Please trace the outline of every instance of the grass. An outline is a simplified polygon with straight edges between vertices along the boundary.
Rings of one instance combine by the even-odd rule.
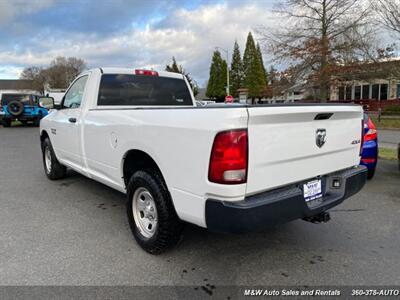
[[[23,124],[19,121],[16,120],[11,122],[13,123],[10,125],[15,126],[19,126]]]
[[[397,150],[395,149],[383,148],[379,148],[379,158],[389,160],[397,160]]]
[[[370,115],[371,119],[378,129],[400,129],[400,118],[394,118],[386,117],[382,117],[380,122],[378,122],[378,118],[375,116]]]

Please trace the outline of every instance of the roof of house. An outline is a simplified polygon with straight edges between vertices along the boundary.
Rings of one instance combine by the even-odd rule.
[[[16,79],[0,79],[0,90],[35,90],[34,84],[32,80]]]
[[[344,80],[362,80],[377,79],[400,78],[400,59],[392,59],[388,60],[381,61],[364,63],[352,64],[337,67],[334,71],[335,74],[334,77]]]

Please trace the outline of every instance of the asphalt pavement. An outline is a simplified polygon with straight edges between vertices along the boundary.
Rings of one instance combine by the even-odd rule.
[[[172,285],[200,287],[208,283],[216,291],[219,286],[230,285],[400,285],[400,176],[396,162],[380,160],[375,178],[358,194],[331,211],[332,220],[325,224],[314,224],[299,220],[278,227],[263,233],[240,235],[215,234],[191,225],[186,226],[182,242],[174,250],[159,256],[152,256],[143,251],[134,241],[129,228],[125,212],[124,195],[74,172],[69,172],[68,178],[58,181],[48,181],[43,172],[38,129],[29,127],[7,128],[0,127],[0,285],[136,285],[147,286]]]

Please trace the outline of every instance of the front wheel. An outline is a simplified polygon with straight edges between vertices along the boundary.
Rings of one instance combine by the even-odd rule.
[[[63,178],[66,176],[66,167],[61,164],[60,163],[57,159],[56,157],[50,141],[47,137],[42,143],[42,149],[43,163],[46,176],[51,180],[55,180]]]
[[[127,211],[128,219],[133,235],[140,246],[146,251],[151,254],[159,254],[164,252],[178,243],[182,235],[183,225],[177,215],[173,206],[171,197],[163,179],[159,172],[152,170],[147,170],[143,171],[138,171],[134,173],[129,181],[127,191]]]

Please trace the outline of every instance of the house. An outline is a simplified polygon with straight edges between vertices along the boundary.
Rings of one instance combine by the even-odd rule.
[[[305,86],[302,82],[301,84],[296,84],[290,87],[283,89],[280,87],[266,87],[265,89],[263,98],[259,100],[256,98],[256,103],[272,104],[277,103],[286,103],[295,102],[304,99],[305,94],[307,91]],[[245,88],[241,88],[237,90],[239,97],[239,102],[244,103],[251,104],[252,99],[248,97],[248,89]]]
[[[344,101],[373,100],[382,101],[400,99],[400,59],[393,59],[384,61],[364,64],[357,66],[346,66],[339,69],[340,74],[334,77],[330,89],[330,101]]]
[[[400,58],[390,58],[383,61],[341,66],[337,67],[331,79],[329,90],[329,100],[341,102],[348,101],[357,102],[361,101],[365,103],[367,101],[374,109],[381,108],[387,105],[400,105]],[[294,83],[276,84],[273,88],[271,95],[266,101],[270,103],[283,102],[291,102],[307,100],[317,101],[319,92],[317,87],[312,87],[310,82],[304,81]]]
[[[343,82],[339,85],[332,85],[330,92],[330,100],[349,100],[347,101],[356,100],[380,100],[378,101],[400,99],[400,78],[389,78],[387,79],[375,79],[367,81],[363,80],[355,80]]]
[[[307,84],[304,80],[304,82],[295,83],[295,84],[289,87],[282,90],[280,94],[281,95],[273,95],[272,99],[270,99],[275,101],[273,102],[290,102],[294,102],[302,100],[306,98],[309,92],[308,87],[307,89]]]

